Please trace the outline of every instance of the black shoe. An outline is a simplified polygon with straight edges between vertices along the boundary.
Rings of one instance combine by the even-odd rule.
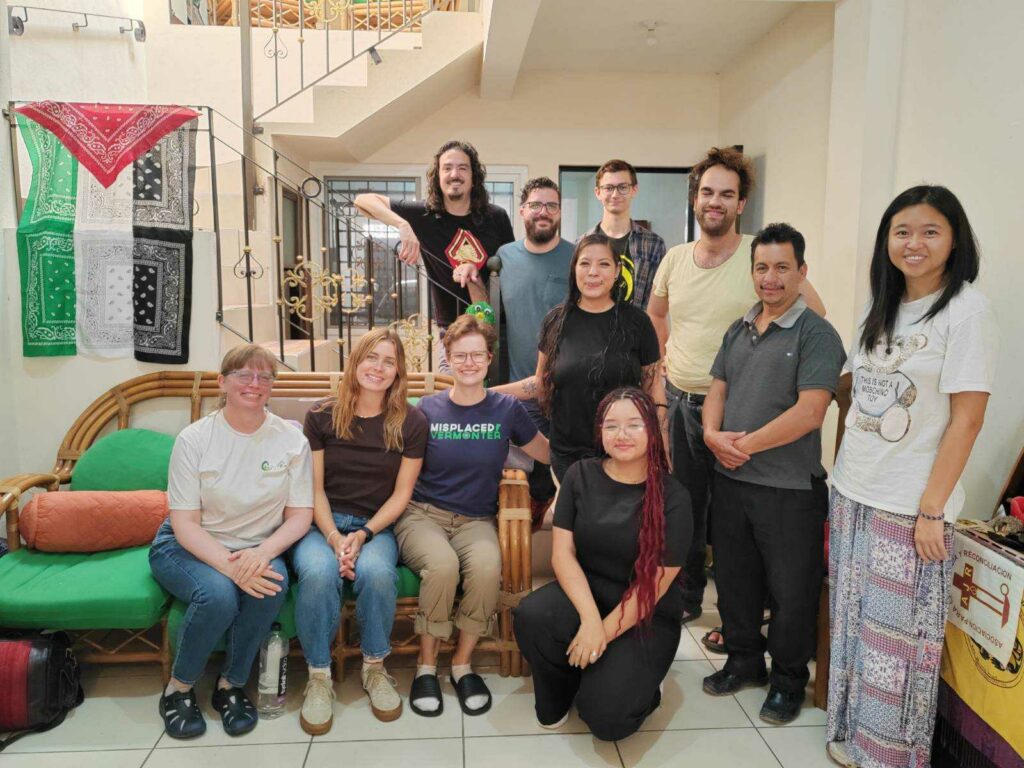
[[[178,739],[191,739],[202,735],[206,730],[206,723],[197,702],[194,689],[184,692],[175,692],[161,697],[159,703],[159,712],[164,722],[166,732],[170,737]]]
[[[690,622],[698,618],[702,615],[702,607],[698,605],[694,608],[688,608],[684,607],[681,618],[681,624],[685,625]]]
[[[792,722],[799,714],[804,698],[803,692],[796,693],[784,691],[772,686],[758,716],[764,721],[776,725],[782,725]]]
[[[212,706],[220,714],[225,732],[230,736],[239,736],[251,731],[257,726],[258,716],[256,708],[241,688],[235,687],[224,689],[218,687],[215,691],[212,698]]]
[[[757,677],[751,678],[740,677],[726,670],[722,669],[703,679],[703,692],[716,696],[731,695],[742,689],[750,687],[760,687],[766,685],[768,681],[767,671]]]

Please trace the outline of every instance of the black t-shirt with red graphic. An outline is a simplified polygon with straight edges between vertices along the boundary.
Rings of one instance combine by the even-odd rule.
[[[452,270],[461,263],[470,262],[476,264],[485,285],[488,275],[486,260],[497,252],[499,247],[516,239],[507,212],[491,203],[483,216],[456,216],[444,211],[439,213],[427,212],[424,202],[391,199],[391,209],[409,223],[421,244],[421,258],[429,276],[436,284],[431,285],[435,320],[440,327],[448,327],[471,302],[468,291],[452,281]]]

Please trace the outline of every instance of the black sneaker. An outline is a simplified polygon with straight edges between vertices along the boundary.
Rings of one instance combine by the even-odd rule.
[[[764,686],[768,681],[768,676],[766,672],[754,678],[747,678],[738,676],[726,670],[722,669],[704,678],[703,683],[703,692],[717,696],[731,695],[745,688]]]
[[[239,736],[249,732],[256,727],[258,720],[258,714],[256,708],[241,688],[235,687],[224,689],[217,687],[214,692],[212,699],[212,706],[220,714],[225,732],[231,736]]]
[[[175,692],[161,697],[159,703],[159,712],[164,722],[165,730],[168,736],[178,739],[191,739],[202,735],[206,730],[206,723],[197,702],[194,689],[184,692]]]
[[[794,693],[772,687],[759,713],[759,717],[764,721],[776,725],[783,725],[793,721],[799,714],[804,698],[804,692]]]

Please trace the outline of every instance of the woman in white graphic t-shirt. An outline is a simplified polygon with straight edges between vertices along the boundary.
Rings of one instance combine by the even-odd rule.
[[[148,555],[154,578],[169,592],[188,606],[178,632],[171,679],[158,705],[169,737],[184,739],[200,736],[206,727],[193,689],[217,643],[224,637],[225,661],[211,700],[229,735],[242,735],[257,726],[257,711],[243,691],[262,639],[269,632],[288,593],[287,569],[282,554],[309,530],[313,509],[312,467],[309,446],[300,429],[266,410],[276,372],[276,360],[270,352],[252,343],[229,350],[223,361],[217,383],[222,393],[222,408],[186,427],[176,439],[170,461],[168,481],[169,518],[158,531]]]
[[[882,216],[870,269],[871,300],[848,357],[847,368],[853,375],[852,403],[833,475],[830,505],[831,653],[827,747],[831,758],[843,765],[878,765],[898,767],[929,764],[936,705],[939,668],[952,575],[952,524],[963,509],[964,495],[959,480],[981,427],[994,376],[997,336],[993,316],[985,297],[971,285],[979,273],[979,251],[964,209],[948,188],[918,185],[897,196]]]

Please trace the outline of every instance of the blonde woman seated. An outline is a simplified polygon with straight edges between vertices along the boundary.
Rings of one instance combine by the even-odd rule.
[[[177,437],[170,460],[168,483],[169,518],[157,532],[148,557],[155,579],[174,596],[188,604],[176,646],[171,679],[158,705],[168,736],[180,739],[199,737],[207,729],[193,689],[219,639],[227,633],[225,662],[213,696],[213,708],[220,714],[225,731],[234,737],[251,731],[257,724],[257,712],[243,690],[262,640],[278,614],[288,590],[287,569],[281,555],[308,530],[312,516],[312,476],[309,447],[300,430],[266,410],[276,372],[276,359],[260,346],[249,344],[233,348],[224,358],[218,378],[223,408],[185,428]]]
[[[421,465],[427,434],[427,420],[407,403],[407,377],[403,345],[394,329],[369,330],[354,347],[336,399],[327,400],[307,413],[304,430],[311,446],[315,494],[314,526],[292,551],[291,560],[299,581],[296,615],[297,632],[309,666],[309,677],[299,723],[308,734],[325,734],[332,726],[334,693],[331,678],[331,648],[339,623],[344,579],[352,580],[363,655],[362,682],[375,717],[385,722],[399,718],[403,706],[393,678],[385,671],[384,660],[388,655],[396,605],[398,548],[391,526],[408,505]]]
[[[416,626],[421,642],[417,672],[409,697],[414,713],[434,717],[442,713],[441,687],[436,672],[439,643],[452,635],[454,626],[461,630],[452,659],[452,680],[464,714],[479,715],[490,709],[491,695],[482,678],[471,670],[471,655],[481,635],[491,634],[500,589],[501,557],[496,528],[499,482],[510,442],[519,446],[536,461],[549,462],[548,440],[539,433],[524,406],[512,396],[485,390],[484,381],[497,339],[493,327],[465,314],[449,327],[442,341],[455,378],[454,388],[422,399],[418,407],[431,422],[423,468],[410,503],[395,527],[403,562],[422,577]],[[454,621],[452,616],[456,592],[461,580],[462,594]]]

